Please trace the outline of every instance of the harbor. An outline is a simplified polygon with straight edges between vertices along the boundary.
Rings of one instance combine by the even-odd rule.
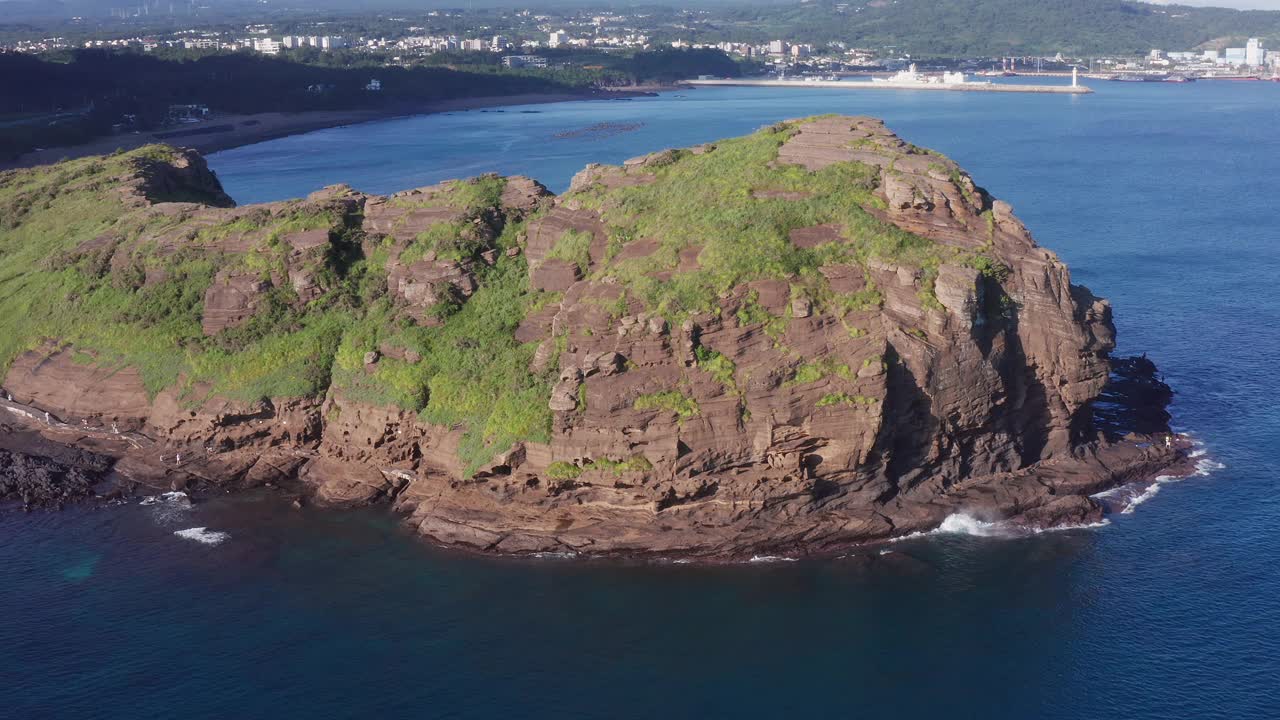
[[[970,82],[946,84],[938,83],[857,82],[853,81],[825,80],[744,79],[700,79],[686,81],[691,86],[734,86],[812,88],[828,88],[848,90],[910,90],[974,92],[1034,93],[1051,94],[1089,94],[1094,91],[1085,85],[1041,85],[1001,84],[985,82]]]
[[[1077,71],[1072,70],[1070,85],[1040,85],[995,83],[990,81],[970,81],[961,73],[946,73],[939,75],[928,75],[918,72],[914,64],[908,69],[886,78],[873,78],[869,81],[849,81],[808,77],[801,79],[772,78],[736,79],[699,78],[687,81],[690,86],[739,86],[762,87],[819,88],[854,90],[919,90],[961,92],[985,92],[1063,94],[1088,94],[1094,91],[1088,87],[1079,84]]]

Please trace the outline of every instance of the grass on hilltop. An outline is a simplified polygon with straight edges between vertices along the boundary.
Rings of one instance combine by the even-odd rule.
[[[0,175],[0,377],[17,355],[51,338],[77,349],[77,359],[111,367],[136,366],[149,393],[180,386],[185,402],[199,403],[194,387],[231,399],[319,397],[332,390],[356,401],[397,406],[428,422],[462,431],[458,458],[470,473],[519,440],[549,442],[552,417],[546,403],[559,366],[553,360],[542,374],[529,371],[537,343],[518,344],[513,333],[525,316],[561,295],[530,290],[526,258],[501,252],[520,243],[524,223],[490,224],[506,181],[495,176],[447,183],[426,194],[397,196],[389,202],[409,209],[447,206],[460,212],[457,220],[438,223],[412,240],[399,259],[406,264],[427,254],[461,261],[491,247],[498,251],[495,265],[474,264],[479,287],[470,298],[448,298],[429,312],[434,322],[417,322],[396,305],[386,286],[386,266],[395,243],[363,237],[342,209],[322,201],[298,201],[267,209],[249,209],[165,243],[156,241],[184,218],[126,206],[113,187],[141,163],[165,159],[174,151],[152,146],[132,152]],[[873,256],[923,268],[928,278],[942,261],[966,263],[995,278],[1008,271],[982,254],[947,248],[882,222],[864,208],[876,205],[877,171],[859,163],[840,163],[816,172],[773,162],[795,128],[783,125],[720,143],[709,153],[673,152],[652,184],[578,191],[574,199],[601,212],[609,234],[607,256],[592,274],[623,286],[614,313],[623,313],[632,298],[676,325],[692,313],[717,313],[733,289],[756,279],[776,279],[838,316],[879,306],[881,298],[874,286],[844,297],[833,292],[819,269],[830,262],[863,265]],[[253,318],[210,339],[200,329],[204,295],[219,271],[227,268],[282,279],[289,252],[288,233],[328,228],[332,243],[305,260],[322,290],[318,298],[302,304],[287,280],[264,295]],[[634,409],[670,412],[683,422],[701,414],[698,401],[677,387],[635,398]],[[775,316],[752,293],[737,307],[737,322],[760,325],[777,341],[790,321],[790,308]],[[740,393],[733,361],[711,348],[698,347],[695,365],[734,394]],[[568,231],[548,255],[589,270],[591,235]],[[842,227],[843,240],[804,250],[790,242],[791,230],[829,223]],[[828,359],[802,363],[789,383],[812,383],[827,377],[851,378],[853,371]],[[650,257],[615,260],[622,246],[642,238],[658,242]],[[252,245],[247,253],[224,257],[207,247],[235,235]],[[595,460],[593,467],[621,472],[638,465],[633,460]],[[680,252],[696,248],[699,267],[677,272]],[[818,405],[861,404],[864,399],[837,393],[823,398]],[[800,193],[799,200],[757,196],[757,191]],[[369,369],[363,360],[371,350],[384,353]],[[85,247],[99,237],[102,248]]]
[[[7,369],[17,355],[51,338],[92,353],[96,363],[110,367],[136,366],[148,391],[154,394],[185,379],[189,385],[207,382],[214,393],[238,399],[302,396],[323,392],[328,383],[328,364],[347,316],[340,312],[308,312],[304,309],[261,313],[244,329],[216,338],[205,338],[200,325],[204,293],[226,260],[197,250],[204,243],[235,233],[259,233],[261,244],[238,261],[265,274],[281,269],[286,248],[280,239],[289,232],[340,225],[336,212],[298,210],[275,218],[255,215],[200,230],[190,241],[191,247],[163,253],[154,243],[139,243],[130,254],[122,248],[141,236],[155,234],[175,224],[175,218],[129,207],[113,189],[120,178],[133,174],[141,162],[168,159],[173,151],[153,146],[105,158],[87,158],[0,176],[0,215],[21,220],[0,230],[0,314],[6,330],[0,334],[0,369]],[[99,261],[108,254],[78,251],[85,243],[103,237],[107,250],[120,243],[111,266]],[[285,287],[286,297],[267,306],[289,308],[293,292]],[[143,282],[149,271],[164,279],[149,285]]]
[[[349,327],[338,348],[333,371],[334,386],[348,397],[368,403],[393,405],[419,413],[423,420],[448,427],[460,426],[466,428],[459,452],[465,466],[472,471],[518,440],[550,441],[551,413],[547,406],[553,370],[538,376],[528,371],[537,343],[519,344],[513,334],[529,308],[544,298],[529,290],[525,258],[503,256],[494,267],[479,270],[479,290],[441,325],[425,327],[398,316],[385,297],[375,301],[362,321]],[[362,363],[365,353],[385,347],[418,353],[422,359],[416,364],[386,356],[367,374]],[[511,224],[498,240],[500,246],[513,241],[521,227]]]
[[[659,249],[648,257],[627,259],[597,271],[600,276],[613,276],[652,310],[674,320],[694,313],[718,311],[721,298],[740,284],[763,278],[785,280],[825,308],[845,312],[879,306],[881,299],[874,286],[846,298],[833,292],[818,270],[824,264],[843,263],[865,264],[872,257],[933,271],[943,262],[959,262],[985,268],[994,262],[979,253],[943,246],[878,219],[865,208],[883,206],[876,194],[879,170],[858,162],[837,163],[815,172],[775,162],[779,149],[796,131],[794,125],[781,124],[744,137],[717,142],[713,151],[700,154],[677,150],[672,161],[655,168],[656,182],[608,190],[596,186],[577,193],[580,203],[601,210],[610,233],[610,247],[616,250],[631,240],[646,238],[658,241]],[[808,249],[797,248],[788,238],[792,230],[826,224],[839,225],[844,240]],[[676,270],[681,250],[697,248],[699,268],[662,279],[655,274]],[[742,322],[765,322],[775,336],[786,328],[782,318],[754,316],[761,313],[748,308]],[[793,198],[760,196],[757,192],[791,193]]]

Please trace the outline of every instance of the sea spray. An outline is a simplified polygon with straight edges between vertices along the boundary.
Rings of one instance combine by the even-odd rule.
[[[1192,477],[1206,477],[1213,473],[1226,467],[1224,464],[1209,457],[1203,442],[1197,439],[1189,433],[1182,433],[1181,436],[1191,441],[1193,449],[1188,452],[1187,457],[1195,460],[1195,470],[1187,475],[1159,475],[1146,484],[1139,483],[1121,486],[1091,495],[1095,499],[1107,501],[1112,508],[1119,507],[1119,513],[1123,515],[1133,514],[1138,506],[1154,498],[1165,485],[1177,483]]]
[[[229,533],[209,530],[205,527],[195,527],[187,529],[175,531],[173,535],[186,539],[208,545],[217,545],[231,538]]]
[[[187,512],[191,510],[192,504],[188,495],[180,490],[142,498],[139,504],[151,508],[151,512],[158,523],[167,524],[178,521],[185,516]]]
[[[1109,525],[1110,521],[1106,519],[1088,523],[1054,525],[1049,527],[1031,527],[1004,521],[991,521],[983,520],[967,513],[961,512],[948,515],[938,527],[928,531],[919,531],[890,539],[886,542],[897,542],[946,535],[963,535],[971,537],[1005,539],[1023,538],[1053,532],[1098,529]]]
[[[161,505],[169,505],[183,507],[190,507],[191,503],[189,497],[185,492],[177,491],[163,493],[159,495],[146,496],[141,499],[139,504],[144,506]]]
[[[1006,536],[1010,534],[1010,529],[1003,524],[998,522],[985,521],[964,513],[954,513],[947,516],[937,529],[933,532],[937,534],[958,534],[979,537],[993,537]]]

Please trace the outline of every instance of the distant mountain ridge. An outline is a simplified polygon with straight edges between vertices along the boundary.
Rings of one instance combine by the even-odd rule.
[[[874,47],[893,46],[907,54],[958,56],[1057,53],[1080,55],[1144,53],[1153,48],[1172,50],[1196,48],[1247,37],[1280,38],[1280,12],[1147,4],[1122,0],[873,0],[859,3],[821,2],[787,7],[761,5],[730,10],[726,29],[744,24],[758,25],[782,37],[809,38],[819,41],[841,40],[856,46]]]
[[[1142,3],[1126,0],[829,0],[810,2],[722,2],[718,0],[695,0],[690,6],[713,9],[709,24],[693,24],[681,38],[694,41],[783,39],[817,43],[840,41],[856,46],[876,48],[890,47],[915,55],[958,56],[1061,53],[1073,55],[1138,54],[1153,49],[1190,49],[1242,41],[1248,37],[1269,38],[1273,46],[1280,44],[1280,11],[1242,10]],[[393,10],[408,12],[459,6],[449,0],[298,0],[288,6],[267,6],[245,0],[201,0],[202,19],[264,17],[284,13],[293,16],[310,12],[353,14]],[[111,8],[131,4],[113,0],[0,0],[0,26],[25,20],[106,16]],[[531,3],[532,8],[569,10],[590,7],[610,8],[608,2],[595,5],[579,0]],[[505,0],[480,0],[466,5],[474,9],[518,6]],[[645,12],[645,7],[613,5],[617,13]],[[165,17],[171,4],[162,1],[154,10],[156,20]],[[178,17],[188,3],[179,1],[172,4]],[[670,13],[671,8],[652,7],[647,9]]]

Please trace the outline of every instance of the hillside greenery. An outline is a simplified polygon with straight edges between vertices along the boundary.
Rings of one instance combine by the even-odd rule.
[[[1144,54],[1150,49],[1181,50],[1230,41],[1240,45],[1247,36],[1280,39],[1280,12],[1149,4],[1124,0],[897,0],[886,2],[820,0],[810,3],[733,5],[718,11],[701,36],[707,39],[766,40],[779,37],[818,43],[841,41],[852,47],[887,48],[914,55],[967,57],[1062,53],[1066,55]]]
[[[678,80],[700,74],[739,75],[741,66],[717,50],[663,50],[621,54],[551,51],[556,66],[544,69],[504,69],[499,54],[488,52],[447,53],[425,57],[408,67],[385,66],[381,57],[341,51],[326,54],[308,47],[274,57],[248,52],[159,49],[150,53],[127,50],[82,49],[36,56],[0,52],[0,76],[6,79],[0,103],[0,162],[37,147],[72,145],[111,133],[113,126],[125,123],[125,130],[163,131],[171,105],[200,104],[214,112],[239,114],[388,108],[410,112],[432,102],[464,98],[543,93],[586,93],[595,87]],[[365,86],[375,77],[382,84],[379,92],[366,91]]]
[[[417,413],[424,422],[462,429],[459,459],[472,471],[520,440],[549,441],[552,418],[547,402],[559,368],[553,357],[539,373],[530,370],[539,343],[517,343],[515,330],[528,314],[561,299],[559,294],[531,290],[525,255],[516,252],[532,219],[511,218],[498,207],[506,180],[490,176],[448,184],[434,192],[394,197],[387,202],[405,208],[447,207],[491,226],[492,233],[475,235],[475,222],[447,223],[406,243],[400,252],[426,253],[420,245],[470,263],[479,288],[469,297],[454,296],[445,310],[426,318],[410,313],[388,288],[388,272],[397,244],[363,230],[358,206],[344,201],[344,194],[215,212],[192,205],[138,206],[117,190],[122,182],[175,159],[173,149],[153,145],[125,153],[0,174],[0,378],[20,353],[54,342],[75,349],[78,360],[110,368],[135,367],[150,394],[172,389],[193,408],[213,396],[251,402],[263,398],[322,397],[328,394]],[[777,279],[836,317],[876,308],[881,300],[874,287],[846,297],[833,292],[818,268],[831,263],[862,265],[874,257],[931,270],[944,261],[997,268],[983,253],[942,246],[875,219],[877,172],[859,163],[840,163],[816,172],[776,163],[779,147],[797,128],[782,123],[702,152],[670,151],[644,169],[654,182],[608,189],[598,184],[572,193],[574,202],[599,211],[609,234],[609,257],[592,259],[586,236],[567,233],[552,252],[581,265],[590,278],[619,284],[625,295],[674,326],[692,315],[711,314],[745,325],[758,324],[775,340],[784,333],[791,314],[773,315],[739,287],[757,279]],[[207,337],[202,327],[206,291],[228,273],[274,280],[248,320]],[[701,414],[697,400],[674,387],[636,398],[633,406],[689,420]],[[734,362],[710,348],[698,348],[697,368],[737,394]],[[796,369],[792,384],[851,377],[851,368],[814,357]],[[843,238],[802,250],[789,240],[791,230],[829,223],[840,226]],[[302,230],[328,230],[330,243],[300,258],[287,237]],[[287,266],[308,268],[320,289],[305,301],[285,278]],[[657,251],[645,257],[618,258],[618,250],[639,239],[656,241]],[[857,398],[834,397],[829,403],[856,403]],[[697,266],[680,264],[694,250]],[[552,349],[564,350],[565,338],[557,337]]]
[[[736,287],[757,279],[787,280],[793,292],[841,314],[878,305],[881,299],[873,289],[848,296],[833,293],[819,268],[832,263],[864,264],[871,256],[932,270],[945,260],[963,263],[991,264],[981,254],[945,247],[876,218],[866,209],[883,203],[875,193],[879,171],[861,163],[836,163],[816,172],[774,162],[781,145],[795,133],[795,124],[778,124],[749,136],[718,142],[709,153],[676,152],[654,171],[656,182],[611,189],[598,184],[574,194],[579,204],[599,210],[616,245],[644,237],[658,241],[657,251],[645,257],[614,261],[595,271],[596,277],[617,279],[630,298],[641,300],[648,308],[676,322],[694,313],[720,313],[722,299]],[[808,249],[797,248],[789,238],[791,230],[834,223],[843,229],[843,240]],[[768,334],[781,335],[787,319],[771,315],[748,295],[736,314],[742,324],[763,323]],[[680,271],[680,254],[687,249],[697,250],[698,268]]]

